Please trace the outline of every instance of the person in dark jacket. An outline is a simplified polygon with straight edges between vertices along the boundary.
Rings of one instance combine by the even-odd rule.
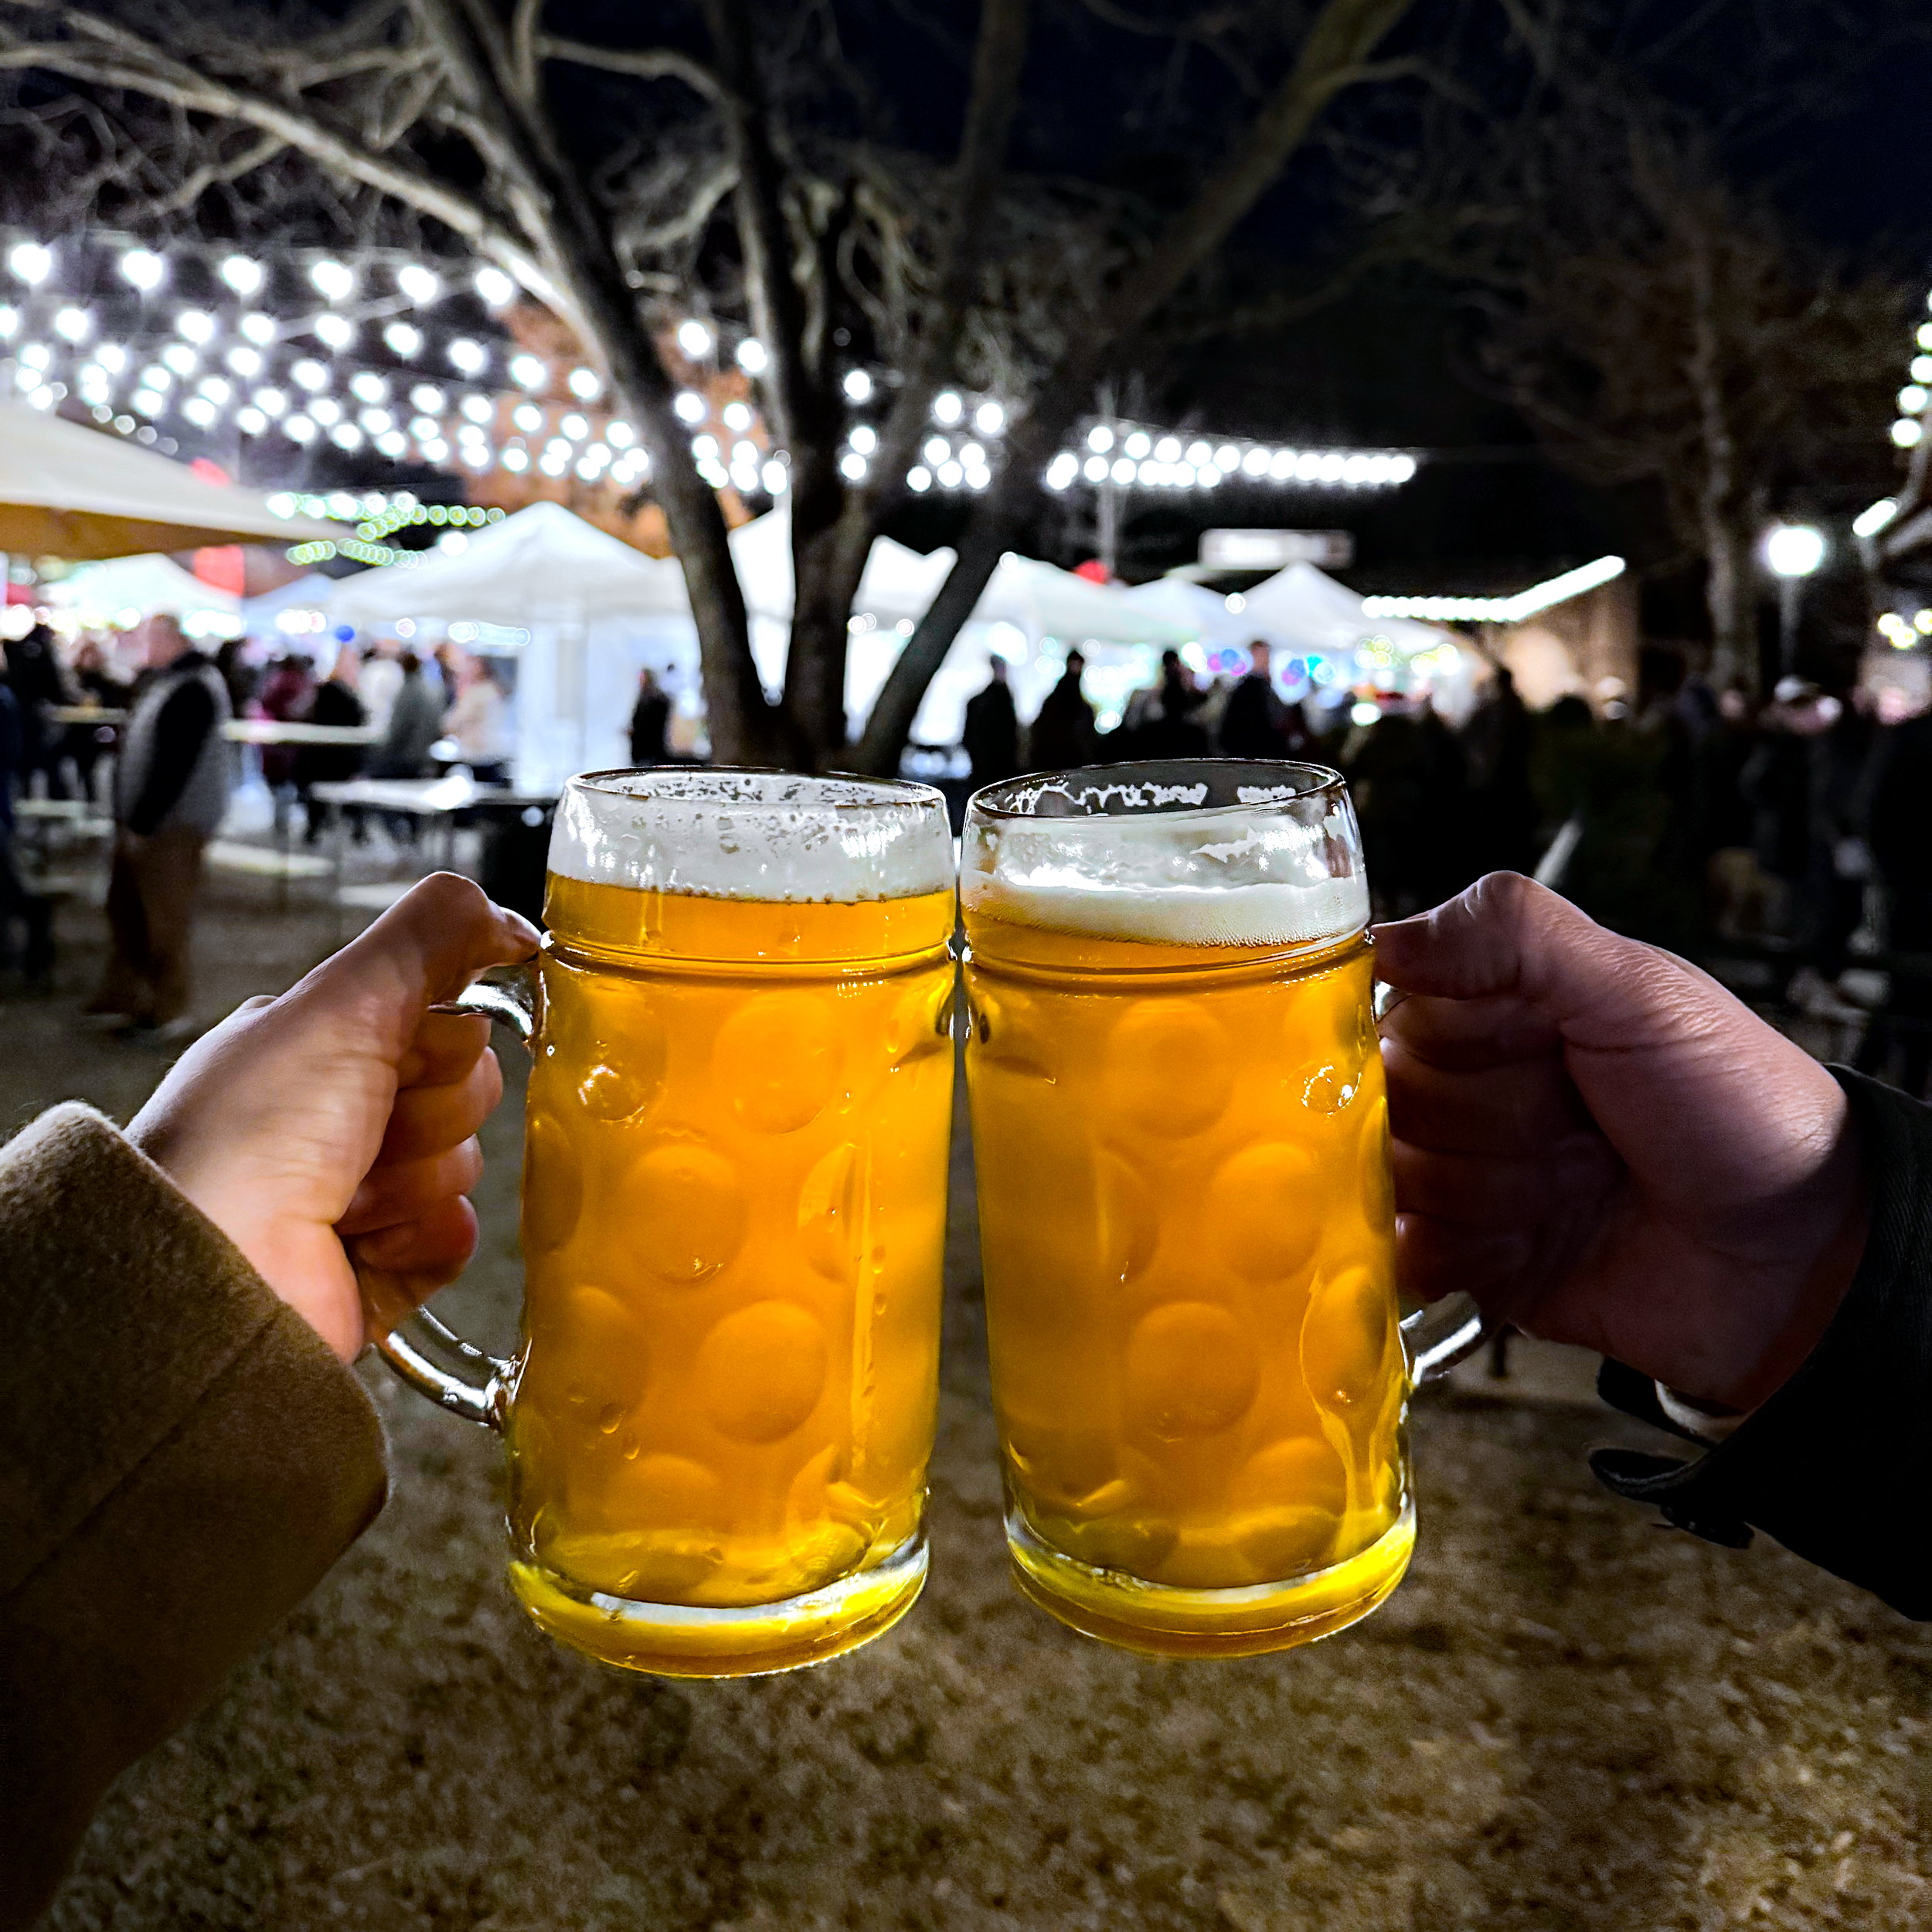
[[[1083,655],[1077,650],[1068,652],[1064,673],[1042,703],[1028,733],[1027,763],[1029,769],[1043,770],[1066,769],[1094,763],[1099,756],[1099,740],[1094,711],[1080,690],[1086,662]]]
[[[995,655],[988,657],[989,681],[965,706],[962,740],[971,764],[974,784],[984,786],[1009,777],[1020,771],[1018,719],[1009,679],[1009,668],[1005,659]]]
[[[648,666],[640,672],[638,694],[629,721],[629,761],[633,767],[655,766],[666,762],[671,701],[658,684],[655,672]]]
[[[147,666],[122,736],[115,786],[116,838],[107,903],[112,945],[106,972],[87,1014],[118,1026],[175,1036],[191,1031],[189,966],[192,915],[206,845],[225,815],[232,783],[232,760],[221,729],[229,717],[227,690],[211,658],[190,645],[173,617],[158,614],[146,621]]]
[[[311,845],[318,841],[328,815],[313,800],[312,788],[318,783],[345,782],[358,776],[363,762],[364,747],[354,744],[316,744],[301,747],[295,769],[295,784],[305,817],[304,842]],[[366,713],[357,689],[361,660],[353,647],[345,645],[339,649],[330,677],[316,687],[308,712],[308,723],[339,729],[359,729],[366,722]],[[359,836],[362,825],[359,817],[355,825]]]
[[[51,716],[54,709],[72,702],[74,693],[70,689],[56,649],[53,633],[46,625],[35,624],[21,638],[8,640],[5,645],[5,680],[17,703],[22,740],[17,772],[22,789],[35,771],[45,772],[49,797],[65,796],[65,780],[60,767],[66,731]]]
[[[1250,646],[1250,668],[1228,696],[1219,729],[1219,748],[1223,757],[1257,760],[1303,757],[1308,747],[1308,733],[1277,692],[1273,683],[1270,646],[1258,638]]]

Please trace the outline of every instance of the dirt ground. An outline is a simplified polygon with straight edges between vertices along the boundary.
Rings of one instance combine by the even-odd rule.
[[[1932,1825],[1932,1636],[1764,1543],[1740,1556],[1668,1532],[1594,1488],[1582,1461],[1587,1445],[1648,1433],[1577,1404],[1452,1391],[1417,1404],[1421,1546],[1409,1581],[1356,1631],[1298,1653],[1237,1663],[1158,1664],[1080,1640],[1022,1603],[1006,1580],[978,1313],[970,1170],[962,1162],[954,1188],[948,1349],[934,1485],[934,1578],[912,1617],[866,1651],[812,1672],[720,1686],[673,1685],[604,1671],[547,1643],[521,1617],[502,1583],[497,1444],[369,1370],[393,1444],[394,1495],[385,1515],[262,1653],[240,1666],[215,1704],[110,1796],[49,1920],[54,1927],[646,1928],[1134,1928],[1193,1932],[1645,1932],[1727,1926],[1913,1927],[1932,1923],[1925,1828]],[[63,913],[60,981],[49,999],[5,999],[0,1121],[77,1096],[126,1118],[164,1068],[161,1056],[82,1036],[74,1016],[99,955],[99,919],[78,901]],[[327,948],[333,920],[311,910],[277,915],[262,881],[216,879],[201,939],[204,1013],[287,984]],[[506,1105],[480,1200],[486,1236],[463,1318],[500,1341],[514,1330],[515,1123]]]

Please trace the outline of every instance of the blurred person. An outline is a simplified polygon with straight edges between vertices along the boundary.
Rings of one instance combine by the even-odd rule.
[[[1196,718],[1207,695],[1199,689],[1178,650],[1170,648],[1162,652],[1160,680],[1155,687],[1137,693],[1122,725],[1131,740],[1130,756],[1149,759],[1173,759],[1206,756],[1209,748],[1206,733]]]
[[[1856,1062],[1862,1072],[1883,1073],[1895,1042],[1902,1053],[1898,1083],[1906,1094],[1923,1099],[1932,1066],[1932,843],[1925,835],[1932,821],[1932,713],[1921,710],[1884,726],[1874,747],[1867,837],[1874,866],[1885,890],[1888,951],[1903,957],[1892,971],[1889,998],[1869,1029]]]
[[[189,1012],[192,917],[206,845],[225,815],[232,784],[232,761],[220,729],[229,716],[226,689],[209,657],[189,644],[174,617],[158,614],[146,620],[145,643],[148,668],[136,689],[131,716],[123,730],[114,785],[115,841],[107,902],[112,949],[100,987],[84,1011],[94,1019],[135,1031],[158,1029],[171,1039],[192,1031]]]
[[[430,775],[430,747],[442,736],[444,707],[440,693],[425,675],[421,661],[413,651],[405,651],[396,661],[399,679],[388,712],[383,736],[375,748],[368,767],[372,777],[386,779],[416,779]]]
[[[1476,871],[1532,871],[1537,856],[1538,809],[1531,780],[1532,731],[1530,718],[1508,667],[1498,666],[1490,689],[1473,712],[1461,734],[1468,770],[1471,859]]]
[[[1368,729],[1347,770],[1361,831],[1369,876],[1378,906],[1393,914],[1408,913],[1429,902],[1423,895],[1436,859],[1435,842],[1440,828],[1430,821],[1432,772],[1430,743],[1416,720],[1399,706],[1390,705]]]
[[[214,662],[228,691],[231,715],[237,718],[248,716],[263,674],[252,638],[243,636],[223,641],[215,652]]]
[[[286,724],[307,721],[315,689],[313,668],[306,655],[291,651],[273,662],[256,690],[253,704],[256,715],[272,723]],[[278,832],[296,791],[300,767],[300,747],[291,743],[260,747],[261,777],[274,798],[275,821]]]
[[[400,643],[392,638],[374,640],[364,653],[359,682],[359,694],[366,709],[367,724],[379,735],[386,733],[391,710],[403,681]]]
[[[382,1426],[352,1367],[381,1308],[386,1326],[459,1271],[475,1245],[476,1131],[502,1091],[484,1021],[430,1011],[486,967],[528,956],[536,935],[466,881],[444,874],[423,882],[352,944],[276,1000],[251,1000],[181,1058],[124,1134],[88,1107],[56,1107],[0,1150],[0,1291],[8,1310],[8,1344],[0,1373],[0,1928],[25,1928],[43,1910],[92,1813],[115,1777],[217,1694],[229,1670],[270,1634],[378,1513],[386,1488]]]
[[[973,784],[981,787],[1013,776],[1021,770],[1019,748],[1019,722],[1009,682],[1009,667],[1005,658],[995,654],[988,655],[988,682],[965,704],[962,741],[971,764]]]
[[[53,961],[51,904],[45,896],[29,889],[19,872],[14,845],[15,804],[24,743],[19,706],[9,685],[0,681],[0,951],[11,964],[16,959],[26,983],[36,990],[45,988],[50,980]],[[22,929],[23,944],[18,956],[14,953],[11,930],[17,921]]]
[[[640,671],[638,696],[628,722],[629,760],[633,767],[655,766],[665,763],[668,754],[668,739],[672,706],[669,696],[662,688],[654,670],[648,665]]]
[[[1757,849],[1760,865],[1782,887],[1779,931],[1803,957],[1787,992],[1795,1002],[1809,1009],[1837,1004],[1827,987],[1846,964],[1846,944],[1862,917],[1864,882],[1870,862],[1862,840],[1863,773],[1873,731],[1870,721],[1814,684],[1791,677],[1777,685],[1761,740],[1741,774],[1740,784],[1757,814]]]
[[[5,642],[5,680],[17,704],[21,737],[17,781],[24,795],[35,774],[43,774],[49,797],[66,797],[67,786],[60,767],[66,730],[52,718],[53,709],[73,702],[77,694],[69,685],[51,628],[37,623],[20,638]]]
[[[1259,638],[1250,645],[1250,667],[1228,694],[1218,726],[1218,747],[1222,756],[1257,760],[1300,757],[1307,753],[1310,739],[1304,726],[1280,696],[1273,682],[1270,647]]]
[[[1091,764],[1101,755],[1094,713],[1080,689],[1087,662],[1083,654],[1076,649],[1068,653],[1063,675],[1043,701],[1029,729],[1026,756],[1029,769],[1052,770]]]
[[[82,704],[104,709],[124,710],[131,696],[131,687],[118,677],[100,638],[91,633],[81,635],[68,670]],[[111,753],[118,736],[113,724],[76,723],[66,729],[62,755],[74,767],[80,798],[92,801],[95,791],[95,774],[102,760]]]
[[[464,652],[455,657],[453,672],[457,692],[443,719],[443,732],[456,741],[461,763],[469,767],[473,779],[479,784],[502,784],[507,781],[509,749],[506,736],[506,699],[492,670],[475,654]]]
[[[361,773],[365,748],[352,744],[311,744],[301,747],[297,764],[296,785],[305,816],[304,842],[313,845],[318,839],[327,815],[313,801],[313,787],[319,784],[347,782]],[[358,729],[366,723],[366,713],[358,690],[361,660],[352,645],[340,646],[329,677],[316,687],[309,709],[308,720],[314,724],[340,729]],[[359,841],[366,835],[361,811],[353,811],[351,821]]]

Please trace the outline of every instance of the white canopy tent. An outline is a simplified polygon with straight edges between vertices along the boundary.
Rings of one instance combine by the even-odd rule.
[[[190,637],[232,637],[242,632],[241,600],[236,594],[201,580],[166,555],[130,555],[82,566],[46,588],[46,600],[53,607],[67,611],[84,628],[129,627],[136,618],[162,612],[178,617]]]
[[[1188,626],[1191,635],[1213,649],[1241,648],[1262,634],[1249,618],[1245,608],[1231,611],[1227,597],[1185,577],[1165,577],[1131,587],[1124,594],[1134,605],[1155,616]]]
[[[286,543],[340,534],[335,526],[276,514],[261,493],[206,481],[188,468],[140,446],[13,400],[0,399],[0,552],[83,560],[250,542]]]
[[[515,783],[526,791],[554,790],[570,772],[627,763],[627,729],[639,668],[649,662],[675,685],[696,675],[696,641],[682,569],[673,562],[650,557],[553,502],[541,502],[471,534],[462,550],[439,553],[415,567],[391,566],[340,581],[325,607],[332,619],[365,628],[389,629],[404,620],[417,624],[485,624],[526,631],[529,640],[517,649]]]
[[[1379,639],[1407,656],[1454,641],[1436,628],[1408,619],[1366,617],[1361,597],[1305,562],[1287,566],[1246,593],[1240,620],[1250,637],[1261,637],[1303,655],[1352,655],[1362,646]]]
[[[682,572],[674,563],[648,556],[555,503],[545,500],[472,532],[461,550],[436,552],[420,564],[373,570],[337,581],[325,607],[336,621],[365,628],[389,627],[404,618],[416,622],[471,621],[528,629],[566,614],[579,624],[611,616],[629,617],[689,616]]]

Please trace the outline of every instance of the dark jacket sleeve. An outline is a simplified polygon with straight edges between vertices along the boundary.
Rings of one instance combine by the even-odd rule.
[[[1858,1074],[1835,1068],[1862,1131],[1872,1206],[1866,1250],[1844,1301],[1821,1342],[1794,1376],[1725,1440],[1690,1462],[1623,1449],[1596,1451],[1592,1467],[1616,1494],[1658,1505],[1668,1521],[1713,1541],[1742,1548],[1759,1529],[1809,1561],[1875,1594],[1909,1617],[1932,1621],[1932,1542],[1919,1532],[1917,1507],[1932,1488],[1932,1108]],[[1605,1364],[1599,1389],[1611,1405],[1684,1436],[1663,1414],[1649,1380],[1615,1362]]]
[[[104,1119],[70,1105],[44,1115],[0,1151],[0,1296],[6,1345],[0,1359],[0,1930],[29,1926],[46,1905],[101,1796],[121,1770],[170,1734],[215,1692],[224,1675],[313,1586],[379,1509],[386,1483],[380,1427],[362,1386],[213,1224]]]
[[[210,731],[216,726],[216,711],[213,696],[199,678],[185,679],[165,699],[156,723],[152,753],[141,792],[129,810],[125,829],[139,836],[151,835],[182,796]]]

